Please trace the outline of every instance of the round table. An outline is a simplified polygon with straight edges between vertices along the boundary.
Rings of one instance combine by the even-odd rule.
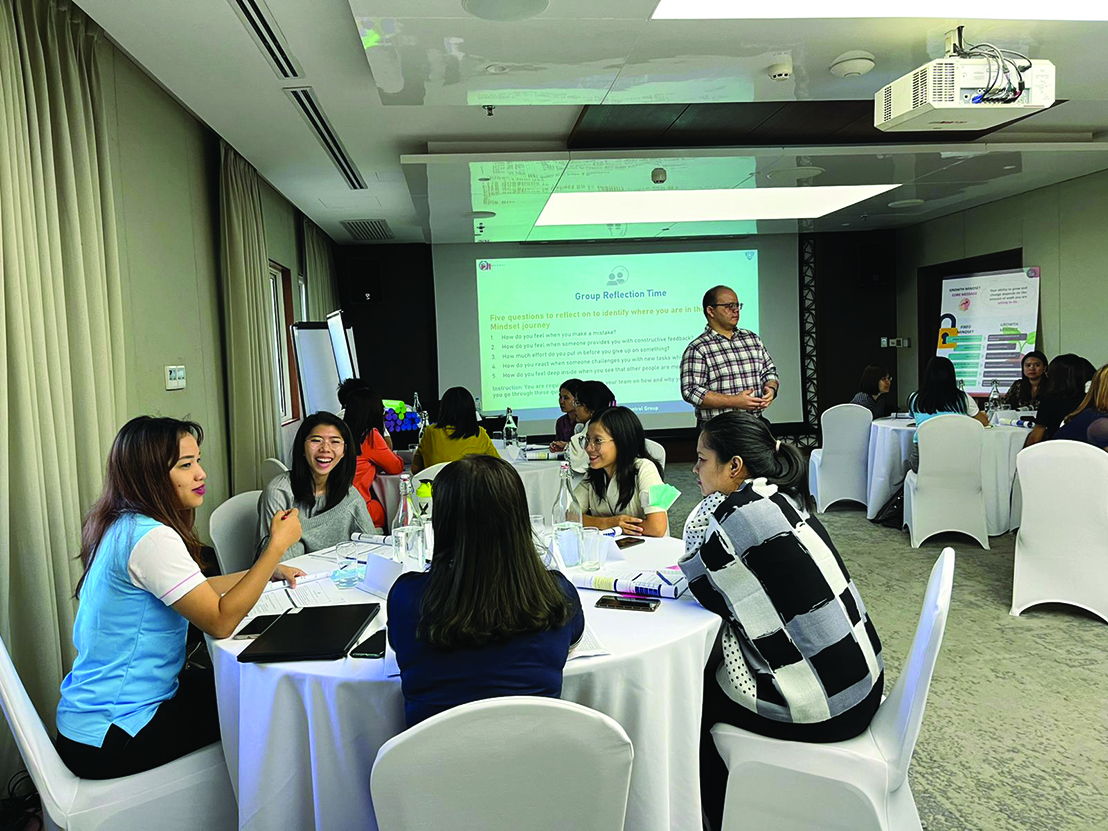
[[[528,513],[548,515],[557,494],[560,480],[560,462],[555,460],[534,461],[518,460],[510,460],[523,482],[528,504]],[[391,523],[399,504],[400,475],[377,474],[374,481],[374,490],[384,506],[387,526]],[[386,527],[386,533],[391,528]]]
[[[1022,449],[1029,431],[1024,428],[1009,426],[990,426],[984,432],[982,455],[982,487],[986,505],[987,527],[990,537],[1016,529],[1019,523],[1019,509],[1013,511],[1013,485],[1016,474],[1016,457]],[[867,517],[872,519],[903,482],[916,428],[914,421],[900,418],[875,419],[871,426],[868,456]]]
[[[402,694],[393,660],[351,659],[265,664],[239,663],[235,658],[248,642],[225,639],[211,642],[224,753],[239,805],[240,829],[376,829],[368,779],[379,747],[405,729]],[[581,589],[587,626],[611,654],[569,660],[565,668],[562,697],[608,714],[624,727],[634,746],[635,755],[625,826],[628,830],[700,829],[698,742],[704,671],[721,619],[699,606],[689,592],[682,599],[664,599],[655,613],[597,609],[593,604],[602,593]],[[627,562],[611,563],[604,568],[618,573],[632,567],[655,568],[674,564],[684,551],[680,539],[652,539],[625,552]],[[288,561],[310,572],[332,567],[318,553]],[[355,588],[340,593],[352,603],[372,602],[378,599]],[[383,608],[362,637],[383,626],[385,616]],[[415,782],[431,799],[435,795],[433,782]]]

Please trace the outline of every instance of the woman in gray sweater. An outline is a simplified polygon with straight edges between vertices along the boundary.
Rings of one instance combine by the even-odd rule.
[[[278,512],[298,507],[302,528],[301,540],[284,551],[282,560],[330,547],[349,539],[352,532],[379,533],[368,513],[364,499],[352,485],[356,462],[357,450],[348,426],[334,414],[320,410],[303,421],[293,442],[292,469],[271,480],[264,489],[259,500],[258,550],[262,551],[267,543],[271,519]]]

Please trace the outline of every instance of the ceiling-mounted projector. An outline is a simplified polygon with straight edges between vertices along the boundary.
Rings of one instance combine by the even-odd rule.
[[[1048,60],[1028,60],[1029,67],[1017,71],[993,58],[953,56],[934,60],[890,83],[875,94],[874,126],[884,131],[947,131],[988,129],[1049,107],[1055,102],[1055,66]]]

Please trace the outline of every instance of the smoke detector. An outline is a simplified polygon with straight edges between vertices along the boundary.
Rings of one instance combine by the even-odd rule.
[[[840,78],[849,78],[861,76],[871,71],[875,66],[875,58],[871,53],[861,50],[854,50],[843,53],[833,60],[829,68],[830,73]]]
[[[793,66],[791,60],[786,59],[773,64],[768,67],[767,74],[770,79],[776,81],[786,81],[791,79],[793,75]]]

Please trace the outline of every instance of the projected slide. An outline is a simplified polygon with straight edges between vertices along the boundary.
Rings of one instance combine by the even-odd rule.
[[[705,320],[700,305],[705,288],[717,283],[732,286],[743,305],[739,326],[758,331],[758,258],[755,250],[675,253],[499,259],[480,259],[475,262],[478,302],[482,409],[496,412],[510,406],[524,419],[554,418],[560,413],[555,406],[558,385],[568,377],[602,380],[611,387],[619,402],[642,414],[691,413],[691,407],[680,398],[679,361],[687,343],[703,331]]]
[[[1021,365],[1023,355],[1036,348],[1039,292],[1039,267],[1011,271],[985,273],[945,279],[942,284],[937,355],[947,357],[954,363],[958,379],[963,382],[965,390],[973,394],[988,394],[995,379],[1003,393],[1022,375]]]

